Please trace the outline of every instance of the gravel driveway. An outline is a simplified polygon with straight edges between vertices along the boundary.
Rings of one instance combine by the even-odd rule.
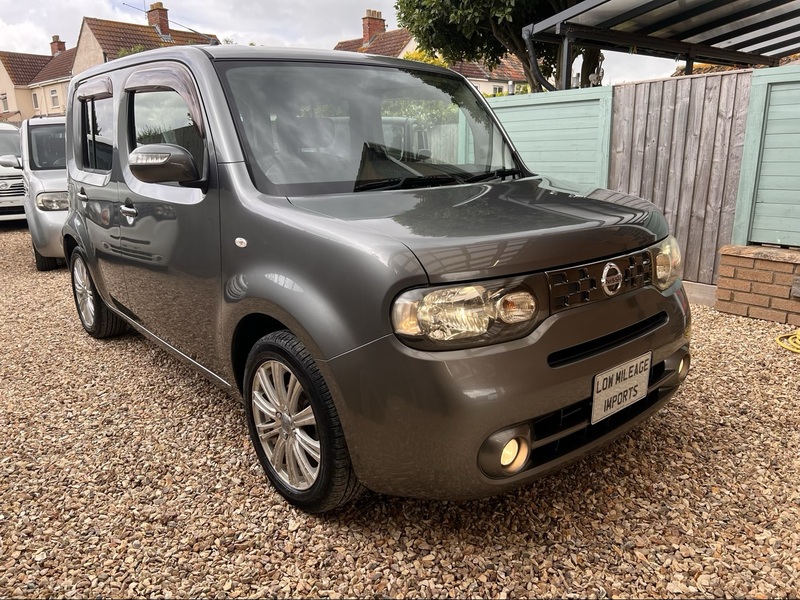
[[[792,328],[720,314],[702,306],[694,307],[694,368],[684,387],[667,408],[628,436],[571,468],[503,497],[467,503],[439,503],[367,495],[334,516],[312,517],[288,507],[269,489],[249,443],[240,404],[138,335],[98,342],[83,333],[75,313],[66,270],[36,273],[25,227],[0,223],[0,427],[0,597],[188,596],[589,597],[737,596],[780,597],[800,595],[800,357],[779,347],[772,338]]]

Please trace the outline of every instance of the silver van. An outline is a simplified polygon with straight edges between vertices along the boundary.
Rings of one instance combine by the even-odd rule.
[[[65,148],[65,117],[46,117],[26,120],[21,125],[21,146],[22,172],[26,190],[25,201],[25,211],[32,242],[36,268],[40,271],[50,270],[57,267],[64,259],[61,241],[61,230],[66,219],[68,206]]]
[[[85,332],[100,339],[134,328],[243,400],[252,446],[271,484],[289,502],[311,513],[335,509],[367,488],[385,494],[460,500],[497,494],[536,479],[615,439],[660,409],[674,395],[689,371],[691,316],[681,279],[681,254],[662,214],[651,202],[624,194],[560,183],[535,173],[536,165],[525,165],[487,103],[461,75],[432,65],[353,53],[217,46],[184,46],[135,54],[83,71],[71,81],[67,117],[68,217],[62,232],[77,313]]]
[[[0,221],[17,220],[25,220],[24,207],[24,186],[19,162],[20,150],[20,131],[15,125],[8,123],[0,123]]]

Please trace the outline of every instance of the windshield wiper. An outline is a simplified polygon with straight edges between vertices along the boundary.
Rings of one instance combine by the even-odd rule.
[[[465,183],[473,183],[486,180],[499,178],[503,180],[507,177],[522,176],[522,170],[517,168],[512,168],[510,169],[500,169],[474,175],[465,179]]]
[[[355,192],[374,190],[409,189],[446,185],[454,183],[463,183],[461,179],[452,175],[430,175],[432,176],[395,178],[390,178],[358,184],[353,188]]]

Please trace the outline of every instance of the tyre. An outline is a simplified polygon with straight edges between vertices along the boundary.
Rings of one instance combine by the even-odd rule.
[[[70,266],[73,295],[80,320],[83,327],[93,338],[107,338],[121,334],[127,329],[127,325],[123,319],[109,309],[99,295],[91,277],[83,252],[77,246],[71,254]]]
[[[59,262],[58,258],[48,257],[41,255],[38,251],[34,245],[33,250],[35,262],[36,269],[41,272],[46,271],[54,270],[59,266]]]
[[[245,367],[245,410],[250,437],[262,466],[273,486],[291,504],[309,513],[320,513],[335,509],[358,497],[363,490],[353,471],[340,421],[327,386],[308,351],[294,335],[285,330],[272,333],[260,339],[251,350]]]

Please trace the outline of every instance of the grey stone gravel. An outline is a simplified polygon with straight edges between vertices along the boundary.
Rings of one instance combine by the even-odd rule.
[[[0,597],[188,596],[421,597],[783,597],[800,595],[800,357],[777,346],[774,337],[792,328],[720,314],[702,306],[694,306],[694,369],[682,390],[664,410],[628,436],[574,466],[506,496],[469,503],[440,503],[366,495],[338,515],[314,518],[288,507],[269,489],[248,441],[240,403],[136,334],[99,342],[84,334],[76,317],[66,270],[36,273],[25,226],[0,225]]]

